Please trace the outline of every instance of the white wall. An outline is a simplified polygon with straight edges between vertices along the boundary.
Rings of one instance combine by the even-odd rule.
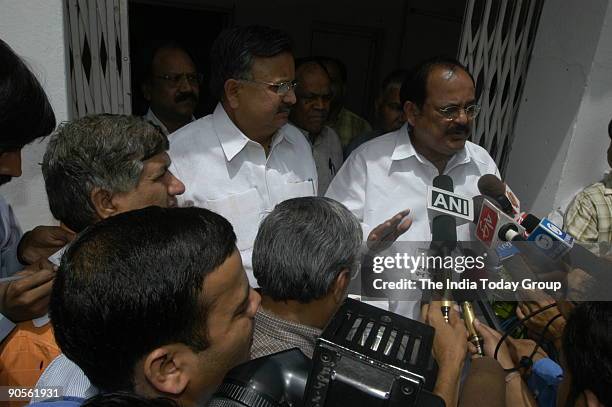
[[[515,137],[505,179],[521,199],[524,207],[540,217],[555,209],[564,208],[575,193],[584,186],[600,179],[607,167],[605,153],[609,140],[607,136],[607,124],[612,114],[612,9],[609,0],[586,0],[582,1],[546,0],[542,15],[515,130]]]
[[[67,78],[65,61],[62,0],[0,0],[0,37],[14,49],[16,53],[23,57],[42,84],[52,104],[58,123],[68,118],[67,88]],[[36,141],[22,150],[23,176],[1,187],[0,194],[11,203],[24,231],[40,224],[50,224],[55,223],[50,213],[39,163],[40,163],[47,143]]]

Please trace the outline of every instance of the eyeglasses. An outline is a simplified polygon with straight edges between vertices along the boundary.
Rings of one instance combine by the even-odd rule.
[[[461,115],[461,111],[465,112],[467,118],[470,120],[474,119],[479,113],[481,108],[480,105],[474,104],[466,107],[458,106],[454,105],[436,109],[445,119],[449,121],[456,120]]]
[[[297,85],[298,84],[296,80],[288,81],[287,82],[273,83],[243,79],[240,79],[240,81],[245,82],[263,85],[267,85],[269,88],[271,90],[280,96],[284,96],[291,91],[294,90]]]
[[[179,74],[172,74],[156,75],[155,77],[159,79],[163,80],[173,86],[177,86],[185,79],[189,84],[194,85],[198,85],[202,83],[203,79],[203,75],[200,73],[183,73]]]

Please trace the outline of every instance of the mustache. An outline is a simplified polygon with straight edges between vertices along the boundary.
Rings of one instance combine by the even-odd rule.
[[[448,129],[447,133],[452,134],[465,133],[469,133],[471,130],[471,126],[465,125],[457,124],[452,127]]]
[[[186,92],[184,93],[179,93],[175,98],[175,103],[179,103],[184,101],[191,100],[195,103],[199,102],[198,101],[198,96],[195,94],[191,92]]]

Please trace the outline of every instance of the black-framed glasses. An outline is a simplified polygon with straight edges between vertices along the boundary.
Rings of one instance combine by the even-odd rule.
[[[298,84],[296,80],[288,81],[287,82],[273,83],[261,81],[250,80],[244,79],[240,79],[240,81],[245,82],[263,85],[267,85],[269,88],[271,90],[280,96],[284,96],[291,91],[294,90],[297,85]]]
[[[473,104],[465,107],[454,105],[449,106],[441,108],[437,108],[437,110],[445,119],[449,121],[456,120],[461,115],[461,111],[464,111],[467,118],[470,120],[474,119],[478,114],[480,112],[481,106],[477,104]]]
[[[173,86],[178,86],[185,79],[189,84],[194,85],[200,85],[203,81],[203,74],[199,73],[181,73],[179,74],[171,74],[155,75],[155,77],[164,81]]]

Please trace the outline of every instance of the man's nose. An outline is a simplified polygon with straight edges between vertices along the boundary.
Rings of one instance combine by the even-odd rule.
[[[193,94],[196,90],[198,86],[196,83],[194,83],[188,79],[187,75],[182,75],[180,78],[178,85],[178,90],[183,93],[188,92],[192,92]]]
[[[168,189],[168,194],[172,196],[180,195],[184,193],[185,191],[185,185],[177,178],[171,173],[170,174],[170,178],[171,176],[170,183]]]
[[[455,122],[464,125],[468,125],[471,121],[472,120],[468,115],[465,109],[463,108],[461,108],[459,112],[459,114],[456,119],[454,119]]]
[[[294,89],[290,89],[282,98],[283,102],[288,105],[294,105],[296,102],[296,95]]]

